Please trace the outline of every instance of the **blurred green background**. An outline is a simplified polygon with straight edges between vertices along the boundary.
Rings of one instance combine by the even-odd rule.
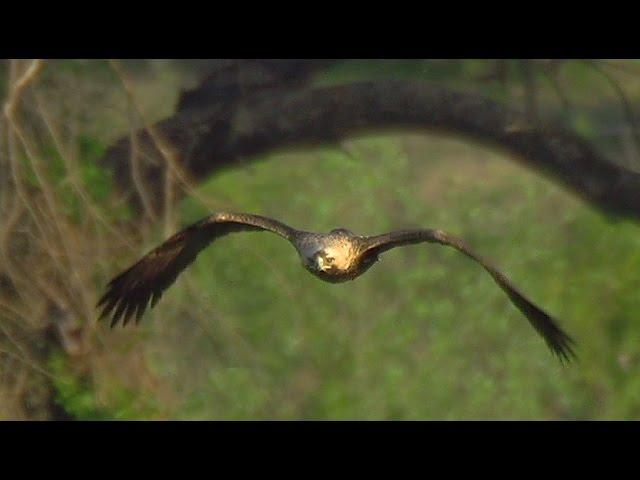
[[[542,175],[487,147],[442,135],[402,132],[354,137],[338,145],[278,152],[208,179],[178,205],[178,228],[219,209],[268,215],[301,229],[324,232],[342,226],[364,235],[411,227],[435,227],[462,237],[480,253],[494,260],[523,291],[556,317],[577,342],[579,361],[563,367],[549,352],[546,345],[482,268],[453,250],[433,245],[418,245],[390,251],[364,277],[341,285],[323,284],[303,270],[291,245],[274,235],[249,233],[224,237],[204,252],[138,326],[111,331],[103,324],[92,330],[91,351],[78,357],[53,347],[40,367],[52,384],[54,401],[72,418],[83,419],[631,419],[640,417],[640,228],[635,222],[610,219]],[[77,125],[68,137],[78,152],[79,180],[103,217],[114,223],[128,216],[127,207],[111,202],[112,179],[95,161],[115,138],[128,132],[128,104],[121,87],[104,61],[64,62],[46,66],[39,88],[48,109],[58,105],[57,122]],[[623,158],[624,138],[599,135],[603,127],[626,126],[619,100],[587,67],[569,64],[563,76],[576,110],[564,113],[552,87],[541,90],[540,101],[548,116],[568,115],[567,122],[610,157]],[[518,85],[478,85],[472,81],[487,65],[477,60],[448,65],[438,63],[355,61],[338,65],[315,80],[319,84],[380,77],[417,78],[475,90],[519,107],[522,94]],[[172,62],[160,62],[135,78],[135,95],[150,121],[170,115],[178,86],[192,80]],[[95,298],[109,279],[170,234],[157,225],[145,231],[142,242],[101,255],[85,253]],[[71,226],[82,224],[83,201],[65,180],[67,171],[53,144],[46,174]],[[55,89],[78,91],[79,101],[56,104]],[[4,418],[21,418],[22,412],[8,407],[12,392],[5,388]],[[640,82],[630,75],[621,80],[634,100]],[[84,229],[106,236],[106,226],[95,224]],[[0,322],[11,323],[3,308]],[[78,320],[95,325],[95,316]]]

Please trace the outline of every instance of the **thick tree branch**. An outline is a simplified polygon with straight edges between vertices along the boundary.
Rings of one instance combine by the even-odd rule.
[[[191,90],[182,91],[175,111],[206,107],[216,103],[231,103],[244,97],[248,94],[253,94],[259,91],[276,90],[281,90],[304,86],[314,74],[337,62],[330,59],[282,59],[278,60],[244,59],[235,60],[210,60],[210,74],[205,77],[199,86]]]
[[[185,174],[197,183],[220,169],[235,166],[239,158],[250,157],[283,147],[330,143],[354,134],[375,130],[404,129],[434,130],[466,137],[504,150],[528,165],[550,176],[607,213],[640,219],[640,174],[621,167],[603,157],[587,142],[577,135],[559,126],[538,126],[529,122],[523,112],[512,109],[490,99],[417,82],[397,81],[369,81],[329,87],[285,92],[277,91],[252,96],[232,105],[218,104],[210,108],[184,111],[156,124],[154,128],[172,148]],[[129,138],[123,138],[107,151],[102,163],[114,170],[123,189],[130,193],[134,205],[136,200],[129,169]],[[139,145],[148,161],[143,162],[146,181],[151,187],[160,186],[166,163],[148,132],[138,132]],[[154,198],[162,198],[158,190]]]

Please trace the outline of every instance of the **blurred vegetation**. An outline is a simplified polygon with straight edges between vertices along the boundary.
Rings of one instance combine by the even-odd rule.
[[[55,390],[54,401],[76,419],[176,418],[187,419],[623,419],[640,417],[640,267],[640,226],[632,222],[610,220],[545,178],[496,152],[478,145],[440,136],[397,133],[356,137],[338,146],[279,152],[248,165],[221,173],[200,186],[178,206],[178,228],[220,209],[268,215],[305,230],[326,231],[341,226],[366,235],[408,227],[436,227],[460,236],[501,267],[529,296],[555,315],[578,342],[579,361],[563,368],[483,269],[454,251],[429,244],[390,251],[367,275],[346,284],[324,284],[304,271],[292,247],[274,235],[250,233],[226,237],[204,252],[139,326],[112,331],[96,323],[90,303],[74,320],[88,328],[90,350],[75,356],[53,347],[41,368]],[[38,135],[46,178],[54,193],[59,215],[74,236],[89,298],[94,302],[109,278],[167,236],[161,225],[146,226],[134,234],[120,230],[117,223],[131,217],[129,207],[117,201],[111,174],[95,162],[114,138],[135,124],[121,86],[106,63],[62,61],[46,65],[39,86],[42,104],[53,111],[66,147]],[[472,88],[514,103],[522,101],[520,86],[473,81],[487,70],[487,62],[354,61],[338,64],[318,79],[318,83],[342,82],[358,77],[393,76],[445,82],[461,88]],[[565,68],[563,78],[575,107],[567,121],[615,159],[625,155],[620,139],[598,136],[602,125],[625,125],[618,98],[605,93],[598,75],[578,62]],[[181,73],[167,61],[144,73],[144,86],[137,84],[136,97],[151,122],[169,114]],[[0,355],[0,419],[20,416],[7,407],[12,391],[1,386],[16,358]],[[540,90],[541,109],[550,116],[565,115],[552,88]],[[22,153],[25,183],[37,191],[43,184],[28,155]],[[630,75],[622,77],[631,99],[640,96],[640,82]],[[0,312],[7,334],[16,320],[5,306]],[[63,108],[54,97],[62,91],[78,95]],[[28,291],[22,303],[38,303]],[[4,340],[0,351],[14,351]]]

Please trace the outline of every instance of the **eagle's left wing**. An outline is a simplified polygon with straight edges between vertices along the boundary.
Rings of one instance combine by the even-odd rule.
[[[106,292],[98,302],[97,307],[103,306],[100,319],[107,317],[113,312],[111,323],[112,328],[121,320],[125,326],[135,313],[137,322],[139,321],[151,299],[151,308],[155,305],[165,290],[171,286],[182,271],[196,259],[197,255],[215,239],[233,232],[266,230],[276,233],[291,241],[298,231],[273,219],[256,215],[227,213],[217,213],[203,219],[177,233],[109,282]]]
[[[364,251],[364,255],[378,255],[390,249],[400,246],[426,242],[437,243],[452,247],[481,264],[494,280],[509,297],[512,302],[526,317],[537,331],[541,334],[552,351],[561,360],[568,360],[575,355],[572,348],[573,340],[560,328],[552,317],[532,302],[512,284],[506,276],[490,263],[477,254],[461,240],[439,230],[428,229],[412,230],[397,231],[377,236],[370,237],[366,239],[367,246]]]

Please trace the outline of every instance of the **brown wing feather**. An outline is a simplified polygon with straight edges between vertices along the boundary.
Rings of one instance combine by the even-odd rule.
[[[111,327],[115,326],[120,320],[125,326],[135,314],[138,323],[151,300],[151,308],[157,303],[164,291],[172,285],[180,273],[196,259],[197,255],[215,239],[233,232],[267,230],[278,234],[290,240],[296,235],[297,231],[275,220],[255,215],[223,213],[218,213],[201,220],[177,233],[143,257],[136,263],[118,275],[109,282],[106,292],[98,302],[97,307],[102,307],[100,320],[111,315]]]
[[[426,230],[410,230],[393,232],[383,235],[368,238],[369,245],[365,254],[378,255],[390,249],[400,246],[425,242],[437,243],[455,248],[482,265],[495,281],[509,297],[512,302],[526,317],[539,334],[543,337],[553,353],[562,361],[567,361],[576,356],[572,347],[575,342],[560,328],[552,317],[532,302],[522,293],[517,289],[505,275],[476,253],[461,240],[438,230],[424,229]]]

